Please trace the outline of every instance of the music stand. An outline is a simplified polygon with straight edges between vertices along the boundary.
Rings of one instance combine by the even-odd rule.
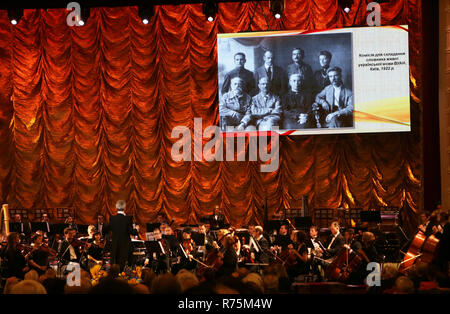
[[[161,246],[159,241],[145,241],[145,245],[146,249],[150,256],[153,256],[153,253],[155,253],[158,255],[163,254],[167,254],[167,252],[163,252],[163,250]]]
[[[77,225],[79,235],[80,234],[88,234],[88,229],[89,225]]]
[[[162,237],[168,241],[170,248],[171,251],[175,251],[177,248],[179,243],[175,235],[163,235]]]
[[[192,232],[191,235],[192,240],[194,241],[197,246],[204,246],[205,240],[205,234],[196,232]]]
[[[294,224],[297,229],[308,229],[313,225],[311,216],[307,216],[303,217],[295,217],[295,219]]]
[[[40,230],[44,232],[47,232],[47,226],[45,222],[31,222],[31,228],[32,232],[36,232],[36,231]],[[53,228],[53,224],[51,227]]]
[[[282,224],[282,220],[268,220],[264,226],[265,231],[268,232],[275,230],[277,230],[278,231]]]
[[[162,223],[148,223],[146,224],[147,232],[152,232],[153,234],[154,229],[159,228],[160,228],[161,224]]]
[[[361,211],[360,213],[360,217],[362,222],[372,222],[381,223],[381,215],[380,211]]]
[[[245,240],[245,244],[249,244],[250,238],[250,234],[247,230],[245,231],[236,231],[236,236],[238,236],[239,240],[245,239],[243,240]]]

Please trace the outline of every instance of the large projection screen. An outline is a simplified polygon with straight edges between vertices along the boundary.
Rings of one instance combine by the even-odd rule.
[[[310,134],[366,133],[379,132],[406,132],[411,130],[410,117],[408,26],[385,26],[338,29],[308,32],[298,31],[285,31],[218,34],[217,44],[218,54],[219,124],[222,132],[276,131],[281,134],[305,135]]]

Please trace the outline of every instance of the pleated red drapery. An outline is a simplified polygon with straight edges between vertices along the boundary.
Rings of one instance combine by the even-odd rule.
[[[411,95],[413,126],[412,133],[307,136],[289,136],[281,138],[279,170],[271,173],[260,173],[260,162],[174,162],[171,157],[171,146],[177,139],[170,138],[174,126],[185,125],[192,129],[195,116],[202,118],[203,128],[218,123],[217,70],[216,37],[218,33],[267,30],[266,18],[271,30],[298,29],[324,29],[366,24],[366,1],[356,0],[351,12],[346,16],[334,1],[303,0],[287,2],[283,18],[277,21],[271,16],[266,2],[262,3],[264,15],[259,6],[251,25],[250,20],[257,5],[253,2],[219,4],[219,15],[213,23],[206,22],[200,5],[156,6],[154,15],[147,26],[141,23],[137,7],[113,8],[93,8],[87,24],[82,27],[69,27],[66,23],[66,9],[26,10],[18,26],[11,26],[6,11],[0,11],[0,142],[2,149],[0,156],[0,183],[2,200],[14,208],[74,206],[80,222],[92,223],[98,211],[110,215],[117,199],[126,199],[128,211],[142,224],[154,219],[157,212],[163,211],[178,223],[192,223],[210,212],[216,203],[223,206],[230,221],[239,225],[263,220],[261,207],[267,198],[269,215],[282,208],[300,207],[302,195],[308,195],[309,207],[370,207],[386,205],[404,207],[416,212],[422,199],[419,117],[420,113],[420,63],[419,52],[421,43],[420,0],[394,0],[382,5],[382,25],[408,24],[410,32]]]

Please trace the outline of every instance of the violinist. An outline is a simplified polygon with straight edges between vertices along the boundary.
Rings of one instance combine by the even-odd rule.
[[[19,233],[15,232],[10,232],[7,238],[7,244],[0,253],[1,258],[5,260],[6,270],[5,278],[12,277],[16,277],[20,279],[24,279],[24,274],[29,270],[24,257],[21,252],[20,243],[20,237]]]
[[[63,265],[67,265],[70,262],[74,262],[78,263],[79,259],[81,255],[78,244],[75,238],[76,230],[69,228],[64,228],[64,240],[58,243],[58,254],[57,256],[60,260]]]
[[[289,278],[294,278],[300,275],[307,274],[310,272],[310,264],[308,258],[308,251],[306,243],[306,233],[300,230],[295,230],[291,235],[292,244],[289,244],[287,253],[284,257],[284,261]]]
[[[170,247],[168,241],[165,239],[163,239],[161,231],[159,228],[155,228],[153,231],[154,240],[158,242],[160,250],[157,252],[148,252],[143,266],[147,266],[149,263],[153,266],[151,267],[156,274],[160,274],[168,272],[170,268],[169,267]]]
[[[197,250],[196,245],[194,241],[191,237],[191,232],[192,234],[191,228],[184,228],[182,234],[182,242],[178,248],[177,253],[178,258],[177,265],[172,266],[172,271],[175,275],[180,269],[192,270],[196,268],[198,263],[189,256],[196,256]]]
[[[88,246],[87,256],[88,262],[88,269],[90,269],[94,266],[98,264],[98,265],[102,265],[103,263],[103,254],[104,244],[101,240],[101,236],[100,232],[94,232],[93,235],[93,240]]]
[[[278,251],[285,251],[290,243],[291,245],[292,243],[288,231],[288,227],[286,224],[282,224],[279,229],[279,233],[276,237],[274,242],[273,243],[274,249]]]
[[[221,246],[220,250],[222,257],[222,263],[221,267],[217,270],[216,274],[216,278],[221,278],[219,277],[230,275],[237,270],[238,258],[235,247],[235,237],[231,234],[224,230],[220,230],[218,237],[220,241]]]
[[[51,253],[50,249],[43,243],[43,236],[37,233],[32,236],[33,248],[27,257],[28,259],[28,264],[32,269],[36,270],[39,275],[43,275],[47,270],[49,265],[48,260]]]

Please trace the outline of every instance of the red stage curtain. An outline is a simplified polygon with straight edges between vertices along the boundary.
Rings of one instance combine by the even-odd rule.
[[[171,146],[177,139],[171,139],[171,129],[180,124],[193,128],[193,117],[203,118],[203,128],[218,122],[217,67],[216,34],[228,32],[267,30],[266,17],[271,30],[336,28],[354,25],[365,26],[367,1],[356,0],[350,15],[344,14],[334,1],[304,0],[288,1],[282,20],[274,20],[268,9],[268,2],[263,2],[264,14],[258,6],[253,23],[249,24],[256,6],[254,2],[220,4],[218,18],[212,23],[206,22],[200,5],[156,6],[154,15],[148,25],[143,25],[138,16],[137,7],[115,8],[94,8],[85,27],[67,27],[65,9],[25,10],[23,18],[15,28],[9,22],[6,11],[0,11],[0,178],[2,201],[9,203],[11,208],[74,206],[80,222],[92,223],[97,212],[112,215],[117,199],[126,199],[128,211],[142,224],[155,218],[156,212],[163,211],[177,223],[192,223],[210,212],[215,204],[222,204],[230,221],[238,225],[262,221],[263,215],[261,207],[267,197],[269,215],[285,207],[300,207],[302,195],[308,194],[310,207],[369,207],[387,205],[404,207],[416,212],[421,202],[420,95],[421,0],[394,0],[382,5],[382,25],[409,24],[413,129],[411,133],[310,136],[283,136],[280,145],[280,168],[271,174],[259,172],[260,162],[176,162],[171,159]]]

